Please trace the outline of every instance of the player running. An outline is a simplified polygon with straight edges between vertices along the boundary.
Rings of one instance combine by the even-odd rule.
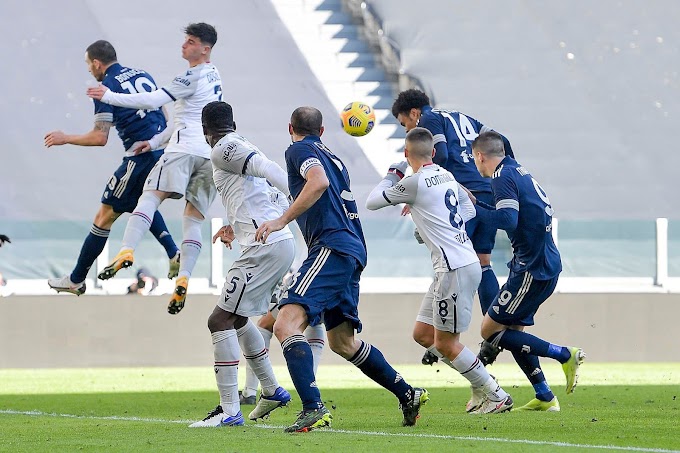
[[[400,93],[392,106],[392,114],[408,132],[416,126],[427,128],[433,135],[436,151],[433,162],[452,173],[458,183],[473,193],[479,199],[489,204],[493,204],[493,197],[489,181],[481,177],[477,171],[471,152],[471,144],[478,134],[492,129],[473,118],[460,112],[431,108],[428,96],[420,90],[410,89]],[[497,278],[491,265],[491,253],[495,243],[496,228],[486,224],[480,224],[475,217],[466,224],[466,231],[470,238],[482,266],[482,276],[478,291],[483,315],[498,293],[499,287]],[[431,343],[434,334],[431,326],[417,323],[414,332],[414,338],[421,344]],[[485,365],[492,364],[500,351],[483,342],[478,356]],[[508,155],[514,156],[509,142],[503,137]]]
[[[280,342],[294,384],[303,404],[303,409],[294,423],[286,428],[285,432],[304,432],[330,425],[333,417],[322,401],[315,379],[311,349],[302,332],[307,325],[317,325],[324,319],[331,349],[357,367],[370,378],[396,396],[402,409],[404,426],[415,425],[421,406],[430,398],[427,390],[410,386],[386,360],[376,347],[355,338],[354,331],[361,332],[362,325],[358,315],[359,280],[366,263],[366,247],[355,200],[350,188],[349,173],[343,162],[324,145],[320,138],[324,131],[321,112],[314,107],[299,107],[292,113],[289,130],[293,143],[286,151],[289,189],[295,201],[281,217],[261,224],[256,233],[256,240],[266,241],[292,221],[297,220],[308,247],[308,255],[297,273],[286,295],[280,302],[280,310],[273,330]]]
[[[82,146],[106,146],[111,126],[115,126],[126,150],[122,163],[111,177],[102,195],[100,208],[95,217],[91,229],[82,246],[76,265],[71,274],[60,278],[48,279],[48,285],[58,292],[68,292],[79,296],[86,291],[85,279],[93,263],[103,250],[114,222],[123,212],[132,212],[139,199],[148,174],[163,154],[161,138],[166,128],[166,118],[158,108],[144,110],[116,107],[94,100],[94,129],[83,135],[68,135],[60,131],[49,132],[45,137],[45,146],[49,147],[70,144]],[[144,70],[125,67],[118,63],[115,49],[108,41],[100,40],[89,45],[84,56],[89,72],[104,86],[116,93],[131,93],[152,91],[157,88],[153,77]],[[179,270],[179,251],[167,228],[161,213],[156,210],[150,212],[150,231],[164,248],[170,260],[168,278],[175,278]],[[142,140],[150,143],[149,152],[138,154],[139,144]]]
[[[480,222],[507,232],[513,248],[513,256],[509,264],[510,272],[508,279],[484,317],[481,330],[482,336],[491,344],[511,351],[515,360],[534,387],[536,397],[517,410],[560,411],[559,402],[552,392],[540,367],[539,357],[549,357],[560,362],[566,377],[566,394],[572,393],[578,381],[579,368],[585,357],[582,349],[556,345],[524,332],[524,327],[534,325],[534,316],[541,305],[554,291],[562,268],[560,255],[554,243],[552,235],[552,216],[554,212],[547,194],[526,168],[505,153],[503,137],[494,132],[484,132],[473,141],[473,156],[480,175],[491,179],[495,203],[490,206],[472,196]]]
[[[219,238],[230,249],[235,239],[240,244],[241,253],[228,272],[222,294],[207,322],[213,341],[215,363],[214,367],[221,403],[202,420],[189,426],[193,427],[240,426],[244,421],[240,408],[237,373],[240,353],[242,351],[250,368],[262,384],[260,401],[248,417],[253,420],[267,416],[273,410],[288,403],[292,396],[279,386],[271,365],[263,337],[249,317],[266,313],[272,294],[295,258],[295,241],[289,228],[285,228],[271,236],[267,245],[254,240],[257,227],[265,221],[279,217],[289,205],[288,199],[287,175],[276,163],[268,159],[259,149],[237,133],[231,106],[224,102],[212,102],[203,107],[203,127],[206,139],[212,148],[211,158],[216,186],[222,198],[228,222],[213,238],[213,243]]]
[[[181,261],[173,295],[168,306],[168,313],[177,314],[184,308],[189,279],[202,248],[201,226],[216,194],[210,160],[211,147],[206,143],[201,124],[201,113],[204,106],[210,102],[220,100],[222,95],[221,79],[217,69],[210,61],[211,51],[217,40],[215,27],[205,23],[193,23],[185,28],[186,37],[182,49],[182,57],[189,62],[189,69],[179,75],[168,85],[150,93],[125,94],[115,93],[103,86],[87,89],[87,95],[108,104],[124,107],[148,109],[157,108],[169,102],[174,102],[174,126],[162,159],[155,165],[146,182],[143,193],[126,226],[121,249],[111,263],[99,275],[100,280],[112,278],[120,269],[131,266],[134,261],[133,252],[151,224],[151,218],[162,202],[168,198],[180,199],[186,197],[183,219],[183,241],[181,247]],[[151,149],[148,143],[142,150]]]
[[[411,214],[422,239],[430,251],[435,277],[423,301],[416,321],[434,327],[434,342],[427,345],[429,351],[470,381],[473,390],[482,394],[483,398],[468,403],[466,411],[478,414],[509,412],[513,405],[512,397],[500,387],[472,351],[460,342],[460,334],[468,330],[470,322],[475,293],[481,279],[482,270],[467,233],[467,222],[475,216],[475,209],[467,194],[450,172],[433,163],[434,147],[432,134],[425,128],[417,127],[410,130],[406,137],[404,152],[407,161],[392,165],[384,179],[373,189],[366,201],[367,209],[374,210],[403,203],[409,204]],[[406,169],[410,164],[414,175],[404,177]]]

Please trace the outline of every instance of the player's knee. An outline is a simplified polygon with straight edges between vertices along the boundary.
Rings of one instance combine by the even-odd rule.
[[[342,340],[335,339],[331,340],[329,337],[329,346],[331,350],[335,353],[348,360],[352,358],[356,352],[357,348],[354,337],[348,339],[340,339]]]
[[[229,314],[223,310],[216,310],[209,316],[207,324],[209,329],[211,333],[215,332],[229,329]]]
[[[427,348],[434,344],[434,334],[433,329],[423,328],[423,326],[415,325],[413,332],[413,338],[415,342],[424,347]]]

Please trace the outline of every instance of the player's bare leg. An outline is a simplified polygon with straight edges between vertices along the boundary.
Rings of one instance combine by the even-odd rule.
[[[371,379],[392,393],[398,398],[404,416],[402,426],[414,426],[418,418],[420,409],[429,399],[429,394],[426,389],[411,387],[401,376],[386,360],[378,348],[355,338],[353,326],[348,320],[327,332],[329,345],[333,351],[347,360],[358,368]]]

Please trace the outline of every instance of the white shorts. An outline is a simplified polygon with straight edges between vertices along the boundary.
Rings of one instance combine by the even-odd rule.
[[[474,295],[480,283],[482,273],[480,264],[476,262],[449,272],[437,272],[429,289],[422,302],[420,310],[416,320],[420,322],[434,326],[437,330],[455,333],[460,333],[468,330],[471,319],[472,308],[474,303]]]
[[[171,198],[180,199],[184,197],[206,218],[209,208],[214,200],[217,191],[213,179],[213,172],[211,160],[199,156],[182,153],[165,153],[155,165],[149,174],[143,190],[157,190],[169,193]]]
[[[244,248],[239,258],[233,264],[228,272],[222,292],[217,304],[222,309],[228,312],[247,317],[266,314],[274,291],[284,275],[288,272],[295,256],[295,242],[293,238],[282,240],[268,245],[252,246]]]

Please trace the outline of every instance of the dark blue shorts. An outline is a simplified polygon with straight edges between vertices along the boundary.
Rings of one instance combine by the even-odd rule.
[[[124,157],[121,164],[111,177],[103,193],[101,200],[102,204],[110,205],[116,213],[132,212],[136,206],[138,200],[142,193],[146,178],[151,170],[159,159],[163,154],[163,149],[151,152],[143,153],[138,156]]]
[[[534,325],[534,316],[541,304],[548,299],[555,289],[558,280],[558,276],[548,280],[536,280],[527,272],[519,274],[511,272],[506,283],[501,287],[498,295],[491,305],[487,313],[495,321],[501,324],[509,326],[515,325],[526,326]]]
[[[475,252],[479,254],[491,254],[495,244],[496,229],[480,221],[476,216],[465,223],[466,234],[470,237]],[[473,195],[479,200],[492,206],[495,206],[494,195],[490,192],[474,192]]]
[[[325,247],[311,248],[308,256],[296,274],[290,287],[278,305],[295,304],[302,306],[306,311],[309,324],[313,326],[325,322],[326,330],[330,330],[349,320],[357,332],[361,332],[362,325],[358,315],[359,289],[359,282],[363,267],[353,256],[343,255]]]

